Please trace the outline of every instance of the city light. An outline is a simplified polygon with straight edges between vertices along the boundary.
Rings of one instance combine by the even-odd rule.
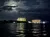
[[[45,24],[47,22],[44,21],[41,23]]]
[[[33,20],[32,19],[32,23],[41,23],[41,20],[37,19]]]
[[[26,18],[18,18],[17,21],[26,21]]]
[[[28,21],[28,23],[33,23],[30,21]]]

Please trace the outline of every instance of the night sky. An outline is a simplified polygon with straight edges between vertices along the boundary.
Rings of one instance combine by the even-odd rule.
[[[0,20],[6,20],[17,19],[19,17],[25,17],[29,18],[29,20],[34,19],[45,19],[45,20],[49,18],[50,14],[49,11],[50,13],[50,7],[48,6],[50,6],[49,2],[50,2],[49,0],[22,0],[19,4],[16,9],[16,11],[11,10],[7,11],[9,10],[4,10],[3,7],[5,6],[5,2],[7,2],[7,0],[0,0]],[[20,0],[14,0],[18,2]],[[30,17],[31,17],[32,18],[30,18]],[[47,17],[47,18],[46,19],[46,17]]]

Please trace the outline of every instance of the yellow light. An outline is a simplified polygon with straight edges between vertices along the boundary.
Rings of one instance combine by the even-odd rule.
[[[33,20],[32,19],[32,23],[41,23],[41,20],[37,19]]]
[[[26,18],[18,18],[17,21],[26,21]]]

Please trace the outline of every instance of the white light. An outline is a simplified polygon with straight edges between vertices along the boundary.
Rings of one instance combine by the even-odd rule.
[[[31,23],[31,21],[28,21],[28,23]]]
[[[44,24],[47,22],[43,21],[43,25]]]
[[[13,23],[15,23],[14,21]]]

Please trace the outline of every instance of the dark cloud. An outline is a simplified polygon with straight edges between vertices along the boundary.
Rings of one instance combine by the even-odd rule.
[[[39,18],[43,16],[48,16],[49,12],[48,11],[48,0],[21,0],[23,1],[19,3],[18,6],[17,8],[16,6],[16,11],[12,10],[8,11],[10,10],[4,10],[0,11],[0,19],[18,19],[16,18],[21,16],[22,17],[28,17],[26,18],[32,17],[30,18],[34,17],[32,18],[36,17],[34,18]],[[6,0],[2,0],[4,1],[0,1],[0,7],[3,6],[3,5]]]

